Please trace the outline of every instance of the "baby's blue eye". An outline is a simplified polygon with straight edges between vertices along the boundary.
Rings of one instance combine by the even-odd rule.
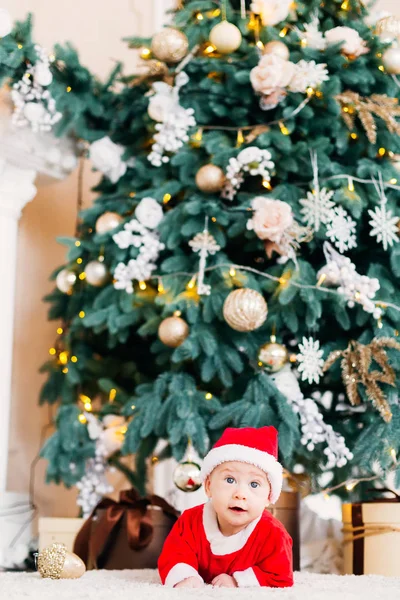
[[[255,488],[259,487],[259,483],[254,481],[250,483],[251,487],[255,489]]]
[[[233,477],[227,477],[226,479],[227,483],[231,484],[235,482],[233,481],[235,481]]]

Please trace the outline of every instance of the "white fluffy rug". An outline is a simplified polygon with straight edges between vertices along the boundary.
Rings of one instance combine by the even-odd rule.
[[[160,585],[157,572],[152,570],[112,571],[89,571],[79,580],[56,580],[42,579],[38,573],[0,573],[0,600],[165,600],[191,598],[197,597],[204,600],[219,600],[234,599],[247,600],[272,598],[278,600],[392,600],[400,598],[400,578],[387,578],[380,576],[352,576],[322,575],[307,573],[295,573],[295,587],[283,589],[259,588],[236,589],[205,587],[201,589],[191,590],[165,588]]]

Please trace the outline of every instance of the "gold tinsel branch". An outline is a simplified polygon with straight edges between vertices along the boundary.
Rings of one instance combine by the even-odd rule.
[[[400,106],[398,106],[398,99],[389,97],[385,94],[374,94],[369,97],[363,97],[356,93],[348,90],[334,97],[340,104],[342,111],[342,116],[348,128],[353,130],[354,126],[354,114],[357,114],[363,126],[369,141],[373,144],[376,142],[376,124],[374,115],[380,117],[385,123],[390,133],[395,133],[400,136],[400,123],[396,121],[396,117],[400,116]]]
[[[395,371],[389,364],[388,357],[384,348],[391,348],[400,351],[400,343],[389,337],[374,338],[370,344],[366,345],[352,340],[344,351],[337,350],[333,351],[326,360],[323,369],[325,373],[341,356],[342,378],[345,386],[347,395],[352,405],[357,405],[362,402],[358,391],[358,385],[363,385],[368,397],[380,413],[385,422],[390,422],[392,415],[390,406],[381,388],[377,383],[384,383],[395,387]],[[373,361],[380,366],[381,370],[374,369],[370,370]]]

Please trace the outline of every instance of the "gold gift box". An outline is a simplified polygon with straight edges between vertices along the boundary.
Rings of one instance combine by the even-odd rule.
[[[345,503],[342,507],[342,513],[344,540],[344,574],[367,575],[372,574],[388,576],[400,576],[400,501],[390,499],[360,503]]]

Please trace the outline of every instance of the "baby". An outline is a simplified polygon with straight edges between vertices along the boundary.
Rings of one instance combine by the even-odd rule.
[[[228,428],[206,456],[201,471],[206,493],[209,499],[207,503],[185,511],[177,521],[166,540],[158,562],[159,573],[163,584],[172,587],[198,588],[208,584],[218,587],[248,587],[253,586],[286,587],[293,585],[292,557],[292,540],[282,524],[265,509],[269,504],[277,501],[282,488],[282,467],[277,460],[277,431],[273,426],[257,428]]]

